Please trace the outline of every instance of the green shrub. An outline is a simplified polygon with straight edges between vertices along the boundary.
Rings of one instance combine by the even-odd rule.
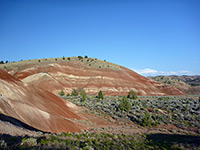
[[[71,96],[78,96],[79,94],[77,90],[75,89],[74,88],[71,94]]]
[[[66,58],[70,61],[70,57]]]
[[[70,96],[70,94],[68,92],[66,96]]]
[[[133,99],[137,99],[137,96],[136,91],[135,93],[132,89],[131,91],[129,91],[127,98]]]
[[[104,97],[104,96],[101,90],[100,90],[98,94],[98,98],[99,100],[102,99],[103,101]]]
[[[83,103],[86,99],[86,92],[84,90],[80,92],[81,98],[81,100]]]
[[[188,109],[188,105],[185,106],[185,110],[187,113]]]
[[[87,54],[85,57],[86,58],[88,58]]]
[[[119,110],[129,111],[131,107],[131,105],[127,98],[124,96],[123,97],[120,101],[121,101],[118,107],[118,111]]]
[[[141,122],[141,125],[144,126],[150,126],[151,125],[150,116],[148,112],[149,111],[145,111],[144,116]]]
[[[61,90],[59,94],[60,96],[64,96],[65,94],[63,90]]]
[[[37,145],[37,139],[30,137],[32,138],[23,138],[21,144],[23,146],[27,147],[31,147]]]
[[[63,60],[65,60],[65,57],[63,55]]]

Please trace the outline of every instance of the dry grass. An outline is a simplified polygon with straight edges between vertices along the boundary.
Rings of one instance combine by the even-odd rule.
[[[76,65],[83,65],[86,67],[97,68],[101,69],[102,68],[106,69],[104,68],[115,70],[120,70],[120,66],[119,65],[104,61],[100,60],[96,58],[84,58],[80,59],[77,57],[62,57],[58,58],[46,58],[40,59],[24,60],[16,62],[12,62],[4,64],[0,64],[0,68],[7,70],[7,71],[12,70],[18,71],[23,70],[25,66],[29,66],[32,67],[37,66],[44,65],[52,63],[63,63],[67,65],[67,64],[72,63]]]

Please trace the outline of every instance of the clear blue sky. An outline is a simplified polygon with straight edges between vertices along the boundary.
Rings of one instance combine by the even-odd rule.
[[[144,75],[171,74],[200,74],[200,0],[0,0],[0,60],[18,61],[22,59],[49,58],[56,57],[85,55],[109,61],[132,69]]]

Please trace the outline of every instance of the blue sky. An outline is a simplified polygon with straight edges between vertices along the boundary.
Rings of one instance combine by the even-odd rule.
[[[109,61],[132,69],[141,74],[146,76],[151,75],[158,75],[162,74],[166,75],[175,74],[179,75],[186,74],[200,74],[200,1],[198,0],[0,0],[0,60],[17,61],[23,59],[47,58],[67,56],[87,56]]]

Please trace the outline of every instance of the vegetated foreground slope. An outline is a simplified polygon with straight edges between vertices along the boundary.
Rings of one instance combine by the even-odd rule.
[[[187,75],[181,76],[177,76],[173,75],[171,76],[163,76],[149,77],[149,78],[162,84],[174,86],[175,87],[182,91],[183,91],[188,94],[192,95],[197,94],[197,95],[200,94],[200,76],[197,75],[193,76],[185,76]]]
[[[90,97],[88,97],[83,103],[80,98],[76,98],[68,96],[63,96],[61,97],[79,106],[84,106],[97,113],[100,112],[107,114],[116,120],[122,120],[125,122],[131,121],[142,126],[155,126],[162,125],[163,130],[165,125],[175,125],[174,127],[183,129],[193,131],[200,134],[200,112],[199,97],[195,95],[196,96],[140,96],[135,100],[124,97],[118,96],[104,96],[104,100],[100,100]]]
[[[173,87],[164,85],[148,79],[138,74],[131,70],[121,66],[104,61],[92,58],[73,57],[67,58],[63,57],[63,58],[35,60],[25,61],[14,63],[10,63],[6,64],[6,69],[9,73],[13,75],[18,79],[22,80],[22,82],[29,85],[33,85],[41,89],[44,89],[57,95],[62,88],[65,93],[71,93],[73,89],[82,88],[89,94],[96,95],[100,89],[104,94],[109,95],[127,95],[130,90],[134,91],[139,95],[184,95],[185,93]],[[2,69],[5,65],[1,65]]]

